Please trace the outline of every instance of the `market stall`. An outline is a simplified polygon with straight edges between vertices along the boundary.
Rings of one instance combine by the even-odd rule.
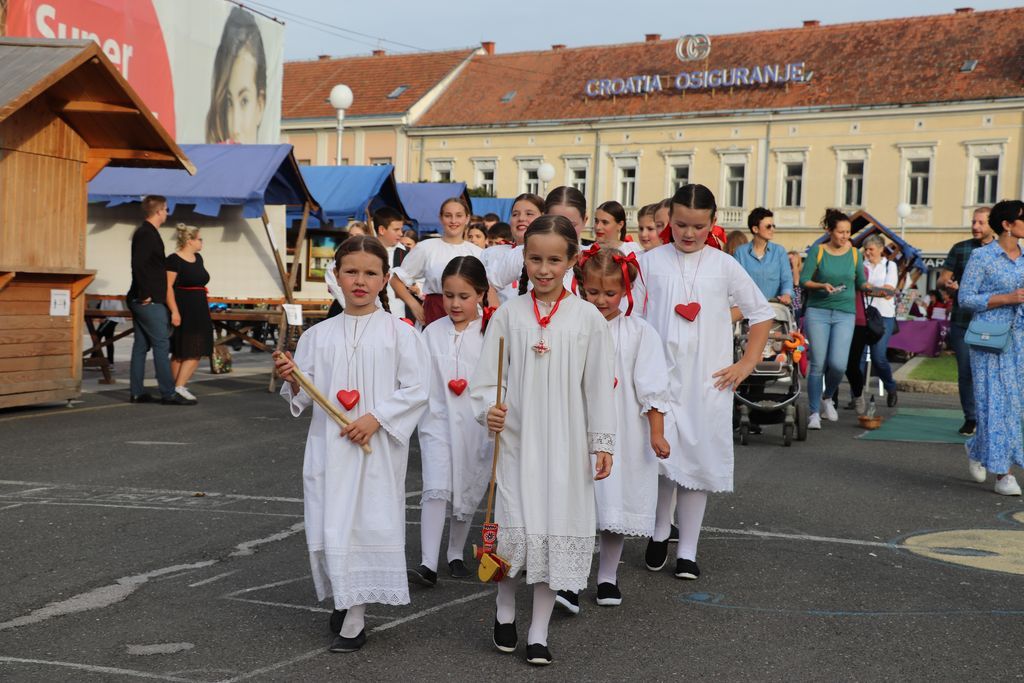
[[[74,399],[81,388],[81,345],[84,302],[82,294],[95,275],[87,263],[86,216],[86,183],[106,166],[156,167],[194,171],[190,162],[95,42],[2,38],[0,42],[0,408]]]
[[[442,232],[442,228],[439,215],[442,201],[454,197],[460,197],[470,204],[470,198],[467,192],[466,183],[398,183],[397,187],[399,195],[407,212],[412,221],[411,225],[416,229],[419,234],[436,233]]]

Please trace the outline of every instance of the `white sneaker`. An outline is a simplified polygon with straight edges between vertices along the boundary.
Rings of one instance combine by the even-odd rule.
[[[822,400],[821,405],[823,416],[829,421],[836,422],[839,418],[838,413],[832,400]]]
[[[821,418],[819,413],[813,413],[809,416],[807,429],[812,430],[821,430]]]
[[[1014,476],[1010,474],[1006,474],[1005,476],[996,480],[994,490],[997,494],[1009,496],[1021,496],[1021,489]]]
[[[193,401],[197,400],[195,396],[184,386],[179,386],[175,388],[176,393],[180,395],[184,398]]]
[[[978,483],[985,483],[987,476],[987,470],[981,463],[970,458],[969,450],[965,443],[965,450],[967,450],[968,458],[968,468],[971,478]]]
[[[867,409],[865,395],[860,396],[855,398],[855,409],[858,416],[865,415]]]

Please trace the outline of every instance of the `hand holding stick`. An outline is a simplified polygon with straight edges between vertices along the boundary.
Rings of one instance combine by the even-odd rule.
[[[353,422],[345,415],[324,396],[311,381],[297,366],[293,365],[290,374],[292,379],[296,381],[299,385],[327,414],[332,419],[340,426],[344,428]],[[369,454],[372,452],[369,445],[364,444],[361,447],[365,454]],[[274,355],[276,361],[280,354],[279,352]]]

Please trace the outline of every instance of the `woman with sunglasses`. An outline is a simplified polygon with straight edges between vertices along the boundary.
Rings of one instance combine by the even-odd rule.
[[[748,227],[752,235],[752,240],[737,247],[734,256],[758,286],[766,298],[788,305],[792,304],[793,290],[793,281],[790,264],[786,249],[772,242],[775,232],[773,212],[765,208],[759,207],[751,211],[748,217]]]

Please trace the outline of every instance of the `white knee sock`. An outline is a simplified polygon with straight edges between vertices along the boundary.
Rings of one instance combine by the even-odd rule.
[[[516,592],[521,578],[518,576],[514,578],[510,577],[505,577],[502,581],[498,582],[498,587],[496,601],[496,618],[499,623],[504,624],[514,623],[516,615]]]
[[[355,638],[364,628],[365,604],[351,606],[348,608],[340,634],[343,638]]]
[[[529,644],[547,645],[548,629],[549,624],[555,602],[556,592],[550,588],[547,583],[536,583],[534,589],[532,615],[527,642]]]
[[[624,535],[602,530],[600,537],[600,557],[597,582],[617,584],[617,571],[624,547]]]
[[[663,476],[658,477],[658,496],[655,525],[653,540],[661,542],[667,540],[670,534],[673,514],[673,501],[677,486],[674,482]]]
[[[436,499],[422,501],[421,518],[421,563],[431,570],[436,572],[447,507],[447,501]]]
[[[678,491],[676,513],[679,532],[679,538],[677,550],[677,558],[695,561],[698,541],[707,501],[707,493],[703,491],[692,490],[679,486]]]
[[[449,521],[449,538],[447,554],[447,562],[464,559],[464,551],[469,534],[471,525],[471,520],[462,521],[458,520],[453,517]]]

